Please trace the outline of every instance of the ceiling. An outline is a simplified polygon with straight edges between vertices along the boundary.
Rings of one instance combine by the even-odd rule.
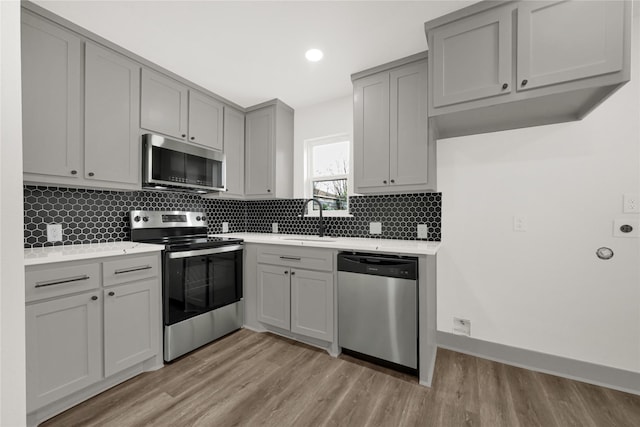
[[[427,46],[423,28],[424,22],[469,5],[475,1],[189,1],[185,0],[163,1],[154,0],[132,1],[65,1],[35,0],[37,4],[245,108],[273,98],[279,98],[296,109],[351,94],[350,74],[426,50]],[[324,59],[317,63],[308,63],[304,56],[305,51],[313,47],[324,50]]]

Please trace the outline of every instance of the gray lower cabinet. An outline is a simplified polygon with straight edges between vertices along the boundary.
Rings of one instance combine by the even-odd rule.
[[[431,53],[429,63],[429,116],[434,117],[441,138],[581,119],[610,94],[630,79],[630,63],[631,3],[627,1],[570,1],[481,2],[424,24]]]
[[[420,54],[395,63],[387,64],[372,70],[360,72],[352,76],[354,87],[354,176],[356,193],[375,194],[425,191],[435,189],[435,156],[431,155],[430,142],[426,110],[427,104],[427,67],[426,54]]]
[[[291,198],[293,194],[293,118],[294,112],[290,107],[278,100],[274,100],[249,108],[246,114],[245,153],[245,194],[248,199],[281,198]]]
[[[125,57],[110,50],[86,42],[85,55],[85,147],[84,178],[90,181],[106,181],[127,184],[135,189],[140,187],[141,176],[140,169],[139,118],[140,66]]]
[[[292,332],[299,335],[318,339],[331,343],[334,339],[334,290],[333,251],[319,249],[267,246],[257,248],[257,292],[256,317],[259,322]]]
[[[158,334],[154,332],[158,327],[157,323],[158,315],[158,292],[156,280],[148,279],[103,290],[104,308],[104,362],[105,376],[110,376],[127,368],[148,359],[156,354],[158,347]]]
[[[223,150],[223,125],[224,109],[223,104],[213,98],[196,91],[169,77],[148,69],[142,69],[141,115],[140,126],[144,129],[202,145],[212,149]]]
[[[23,10],[22,15],[22,83],[23,153],[24,171],[27,179],[30,173],[44,181],[49,180],[53,182],[60,176],[70,183],[81,178],[82,166],[81,153],[81,41],[79,37],[52,23]]]
[[[101,361],[102,341],[100,323],[102,311],[102,303],[98,290],[78,295],[65,297],[26,306],[26,355],[27,377],[27,411],[30,412],[67,396],[99,381],[102,376],[102,365]]]
[[[146,369],[153,369],[161,366],[160,265],[160,253],[112,257],[83,261],[72,261],[26,267],[26,353],[27,375],[27,410],[32,420],[40,421]]]

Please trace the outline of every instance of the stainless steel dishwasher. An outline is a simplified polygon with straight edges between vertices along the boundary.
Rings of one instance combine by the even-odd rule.
[[[390,362],[397,367],[406,368],[417,373],[418,365],[418,317],[417,258],[375,254],[342,252],[338,256],[338,342],[342,349],[383,361]]]

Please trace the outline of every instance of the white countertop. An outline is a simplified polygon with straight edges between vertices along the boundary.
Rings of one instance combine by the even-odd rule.
[[[209,236],[214,237],[234,237],[243,239],[247,243],[275,244],[280,245],[313,247],[346,250],[391,253],[413,255],[435,255],[441,246],[441,242],[407,240],[364,238],[336,237],[321,237],[310,235],[274,234],[266,233],[226,233],[224,234],[214,234]]]
[[[96,243],[72,245],[54,246],[26,249],[24,251],[24,265],[26,266],[88,259],[133,254],[161,251],[164,249],[164,245],[149,244],[126,241],[124,242]]]

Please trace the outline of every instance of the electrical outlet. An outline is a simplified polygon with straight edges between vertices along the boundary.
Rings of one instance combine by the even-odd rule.
[[[370,222],[370,234],[378,234],[378,235],[382,233],[382,223],[380,222]]]
[[[513,231],[519,232],[523,232],[527,231],[527,221],[525,217],[521,216],[514,216],[513,219]]]
[[[63,237],[62,230],[62,224],[47,224],[47,241],[49,242],[53,242],[62,241]]]
[[[462,319],[454,317],[453,320],[453,333],[456,334],[461,335],[470,336],[470,327],[471,325],[470,320],[466,319]]]
[[[272,223],[272,233],[278,233],[278,223]]]
[[[640,194],[628,193],[623,195],[623,213],[640,213]]]
[[[228,233],[229,231],[229,223],[227,222],[222,222],[222,233]]]
[[[427,224],[418,224],[417,227],[417,238],[421,239],[425,239],[428,238],[428,228]]]

